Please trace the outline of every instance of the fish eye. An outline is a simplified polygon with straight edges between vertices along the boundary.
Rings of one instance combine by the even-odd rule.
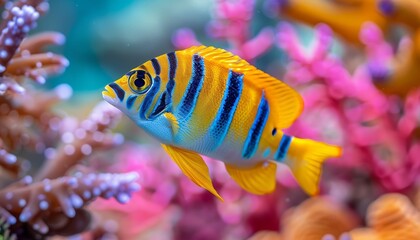
[[[138,71],[133,71],[127,74],[129,78],[128,81],[129,86],[133,92],[140,94],[147,92],[152,84],[152,79],[151,75],[147,72],[143,70],[136,70]]]

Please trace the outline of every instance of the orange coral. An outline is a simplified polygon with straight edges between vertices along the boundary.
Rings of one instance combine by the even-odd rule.
[[[352,214],[338,205],[324,198],[313,198],[306,201],[297,207],[286,212],[283,218],[283,232],[279,233],[270,231],[260,231],[253,236],[248,240],[279,240],[284,239],[297,240],[301,239],[303,240],[338,239],[341,233],[349,232],[350,239],[355,240],[418,240],[420,235],[420,212],[413,205],[407,197],[401,194],[388,194],[380,197],[369,206],[367,216],[368,227],[349,230],[356,226],[357,222]],[[343,234],[340,239],[348,239],[348,234]]]
[[[324,23],[329,25],[332,29],[349,42],[360,44],[358,37],[362,24],[368,21],[376,23],[380,28],[384,30],[388,28],[388,24],[386,20],[377,9],[377,0],[366,0],[362,1],[356,0],[342,0],[338,1],[316,0],[309,1],[301,0],[285,0],[280,8],[281,14],[291,18],[311,25],[315,25],[319,23]]]
[[[319,197],[317,198],[312,198],[307,200],[294,209],[290,209],[284,214],[283,219],[282,234],[269,231],[260,232],[251,237],[250,240],[269,240],[273,239],[308,240],[320,240],[327,234],[337,238],[342,234],[349,231],[355,227],[358,222],[355,217],[351,212],[332,201],[326,198]]]
[[[283,230],[284,229],[283,235],[285,239],[306,240],[320,240],[324,235],[329,234],[338,238],[341,234],[348,231],[357,226],[357,222],[354,216],[347,210],[330,200],[325,198],[313,198],[307,200],[298,207],[285,214]]]
[[[284,239],[280,233],[273,231],[261,231],[257,233],[247,240],[280,240]]]
[[[406,196],[399,194],[388,194],[381,197],[371,204],[368,210],[367,219],[368,224],[371,228],[356,229],[350,232],[353,240],[363,240],[367,239],[380,240],[415,240],[419,239],[420,233],[420,212],[417,210]]]
[[[406,39],[403,44],[400,44],[397,55],[393,60],[392,65],[393,72],[388,78],[382,81],[376,81],[375,84],[379,90],[387,94],[394,94],[399,96],[404,97],[411,91],[415,88],[420,87],[420,81],[418,81],[418,76],[420,76],[420,68],[418,67],[420,64],[420,30],[413,33],[412,39]]]
[[[420,2],[417,0],[379,0],[378,4],[382,10],[383,13],[386,14],[388,19],[394,22],[404,23],[407,26],[413,29],[417,29],[420,25]]]
[[[414,204],[416,208],[420,211],[420,189],[418,189],[414,198]]]
[[[403,97],[415,88],[420,87],[420,81],[418,81],[418,77],[420,74],[420,68],[418,67],[420,64],[420,2],[416,0],[383,0],[379,1],[382,5],[388,5],[388,7],[383,7],[383,14],[387,17],[389,21],[399,23],[407,27],[411,32],[410,37],[401,42],[401,43],[396,56],[393,62],[393,72],[389,78],[384,81],[377,82],[376,85],[382,91],[388,94],[395,94]]]

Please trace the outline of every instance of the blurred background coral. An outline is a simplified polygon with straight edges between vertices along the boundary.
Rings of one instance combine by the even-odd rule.
[[[7,239],[204,239],[359,240],[416,240],[420,239],[420,13],[420,2],[416,0],[185,0],[178,1],[114,0],[91,1],[78,0],[18,0],[0,2],[4,9],[2,29],[10,29],[0,35],[0,199],[0,238]],[[153,139],[100,99],[103,87],[130,69],[158,55],[199,44],[211,45],[229,50],[298,90],[305,100],[304,113],[286,132],[298,137],[315,139],[342,146],[344,150],[342,158],[326,162],[320,184],[321,196],[310,198],[299,187],[288,169],[280,166],[277,175],[278,187],[274,193],[261,197],[244,192],[229,178],[220,162],[206,158],[215,187],[226,200],[222,202],[187,179]]]

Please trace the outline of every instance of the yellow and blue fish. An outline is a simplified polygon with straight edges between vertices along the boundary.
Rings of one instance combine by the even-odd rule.
[[[200,46],[161,55],[133,69],[114,82],[106,86],[102,94],[105,100],[122,111],[140,127],[160,141],[164,149],[181,169],[185,175],[198,185],[206,189],[219,198],[222,199],[213,186],[207,165],[199,154],[223,161],[229,174],[237,184],[247,191],[256,194],[265,194],[274,191],[276,182],[275,178],[277,163],[285,163],[292,171],[298,182],[307,193],[313,195],[318,192],[318,183],[320,178],[322,162],[327,158],[339,157],[342,150],[338,147],[306,139],[301,139],[284,134],[282,130],[288,128],[297,118],[303,110],[303,101],[300,95],[286,84],[256,68],[244,60],[224,50],[211,47]]]

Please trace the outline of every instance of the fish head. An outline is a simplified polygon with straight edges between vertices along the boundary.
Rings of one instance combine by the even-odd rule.
[[[165,102],[158,110],[160,112],[153,112],[153,104],[159,104],[154,98],[160,95],[159,90],[159,84],[160,80],[159,77],[153,77],[145,67],[141,66],[131,70],[127,73],[115,81],[105,86],[105,89],[102,93],[104,100],[119,109],[137,123],[144,121],[150,121],[152,115],[155,117],[163,112],[166,108]]]

